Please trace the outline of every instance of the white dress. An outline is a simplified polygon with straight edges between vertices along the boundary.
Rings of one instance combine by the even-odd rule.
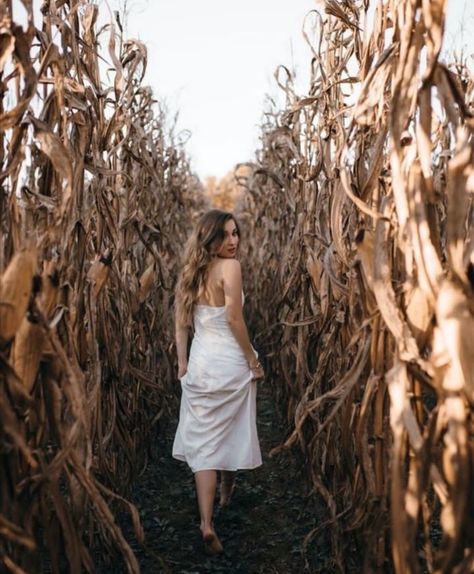
[[[261,465],[262,461],[256,426],[256,384],[252,379],[252,374],[242,349],[231,331],[226,318],[225,306],[196,305],[194,313],[194,336],[191,347],[187,372],[181,379],[182,393],[179,420],[172,451],[173,457],[186,462],[193,472],[210,469],[234,471],[240,469],[251,469]]]

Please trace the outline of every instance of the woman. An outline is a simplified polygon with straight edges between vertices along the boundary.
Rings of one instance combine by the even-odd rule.
[[[235,470],[254,468],[262,464],[255,419],[256,409],[256,380],[263,378],[264,372],[250,341],[242,312],[243,296],[240,262],[236,259],[240,240],[240,230],[235,217],[230,213],[214,209],[202,216],[187,245],[184,266],[178,281],[176,292],[176,342],[178,358],[178,377],[181,381],[182,391],[179,423],[173,446],[173,457],[187,462],[194,474],[201,521],[200,526],[206,552],[216,554],[224,550],[214,528],[212,518],[218,471],[220,471],[220,505],[224,506],[229,503],[234,489]],[[194,324],[194,335],[188,361],[187,352],[189,330]]]

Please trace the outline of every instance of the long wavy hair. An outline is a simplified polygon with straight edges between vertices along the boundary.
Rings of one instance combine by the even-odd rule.
[[[240,227],[235,217],[232,213],[217,209],[212,209],[204,214],[199,220],[186,245],[184,255],[184,263],[176,285],[175,300],[175,312],[179,323],[188,326],[192,325],[194,306],[205,290],[209,269],[209,265],[224,240],[225,235],[224,226],[230,220],[234,220],[240,238]]]

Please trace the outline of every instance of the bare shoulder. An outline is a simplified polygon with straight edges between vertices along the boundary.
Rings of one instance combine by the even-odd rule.
[[[240,261],[236,259],[232,258],[226,258],[221,260],[221,264],[223,269],[232,269],[239,270],[241,267]]]
[[[223,277],[240,276],[241,272],[241,265],[238,260],[229,258],[230,259],[222,259],[220,264]]]

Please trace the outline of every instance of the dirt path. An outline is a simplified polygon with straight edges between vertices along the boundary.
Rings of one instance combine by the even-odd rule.
[[[154,451],[158,453],[134,488],[132,500],[138,507],[145,528],[147,549],[133,543],[143,574],[167,573],[180,574],[240,574],[329,573],[334,571],[328,551],[329,545],[325,533],[313,542],[304,557],[302,551],[304,536],[318,524],[318,510],[311,498],[306,496],[307,490],[302,467],[287,453],[269,459],[268,452],[284,438],[269,391],[262,386],[258,401],[258,425],[264,463],[258,470],[238,472],[237,487],[230,506],[222,510],[216,509],[215,525],[225,549],[224,555],[210,558],[204,554],[198,528],[199,522],[192,474],[185,464],[171,458],[170,454],[175,424],[164,432]],[[101,574],[122,572],[121,567],[109,565],[101,569]],[[127,539],[133,538],[129,527],[125,526]]]

